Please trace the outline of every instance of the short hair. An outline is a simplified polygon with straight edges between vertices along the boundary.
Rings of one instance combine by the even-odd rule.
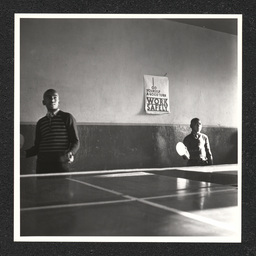
[[[191,127],[196,123],[201,120],[198,118],[193,118],[190,123],[190,127]]]
[[[49,89],[45,91],[43,95],[43,97],[44,99],[46,95],[50,93],[57,93],[58,95],[58,92],[54,89]]]

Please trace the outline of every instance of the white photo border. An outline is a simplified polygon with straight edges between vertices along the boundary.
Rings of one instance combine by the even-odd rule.
[[[14,34],[14,61],[15,59],[14,68],[14,231],[14,237],[13,238],[15,242],[141,242],[168,243],[172,242],[193,243],[203,242],[224,243],[241,243],[241,232],[242,228],[241,224],[242,208],[242,128],[242,14],[236,14],[166,14],[45,14],[38,13],[34,14],[16,13],[15,15]],[[240,123],[238,127],[238,206],[240,214],[240,222],[236,224],[240,227],[240,234],[235,237],[211,237],[181,236],[177,237],[173,236],[160,236],[140,237],[136,236],[132,237],[120,236],[92,236],[62,236],[58,237],[52,236],[30,236],[28,237],[20,235],[20,20],[25,18],[28,19],[101,19],[173,19],[237,19],[237,37],[238,47],[237,52],[238,74],[237,84],[239,97],[237,113],[239,117]]]

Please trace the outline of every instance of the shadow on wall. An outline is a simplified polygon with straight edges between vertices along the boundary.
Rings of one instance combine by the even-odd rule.
[[[156,127],[155,139],[156,155],[158,166],[159,167],[169,167],[182,166],[186,165],[186,161],[176,153],[176,145],[178,142],[182,142],[185,136],[190,133],[190,128],[186,126],[178,125],[174,126],[160,126]]]
[[[233,128],[215,128],[207,127],[203,129],[205,130],[205,132],[208,136],[210,141],[211,149],[213,154],[214,160],[214,164],[232,164],[237,163],[238,159],[237,160],[238,144],[237,145],[238,138],[237,129]]]
[[[184,137],[190,133],[190,127],[183,125],[161,126],[132,126],[110,125],[78,125],[78,130],[81,143],[80,149],[75,157],[75,161],[71,166],[71,171],[84,171],[97,170],[120,169],[145,168],[177,167],[186,166],[186,161],[176,153],[176,145],[178,141],[183,141]],[[208,135],[214,158],[214,164],[228,164],[237,163],[237,130],[233,128],[204,127],[202,132]],[[27,149],[33,145],[35,130],[35,125],[21,125],[21,133],[25,138],[25,143],[22,149]],[[21,174],[30,173],[35,173],[36,157],[26,159],[21,159]]]
[[[238,136],[237,131],[233,131],[235,132],[230,136],[230,147],[231,147],[230,151],[227,155],[227,162],[228,164],[237,163],[238,161]]]

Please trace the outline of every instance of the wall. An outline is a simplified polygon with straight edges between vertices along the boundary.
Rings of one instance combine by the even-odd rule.
[[[183,166],[187,164],[181,157],[177,155],[175,148],[177,142],[182,141],[185,135],[189,133],[189,126],[154,126],[102,125],[79,125],[78,130],[80,135],[81,147],[78,153],[75,157],[75,161],[71,166],[71,170],[76,171],[105,170],[114,169],[166,167]],[[211,143],[211,147],[214,158],[214,164],[229,164],[237,162],[237,132],[235,128],[210,128],[208,127],[203,129],[203,132],[207,133]],[[21,133],[26,137],[24,148],[28,148],[33,142],[33,136],[35,129],[35,125],[21,125]],[[36,159],[34,156],[33,158],[23,159],[21,166],[21,174],[35,173]]]
[[[238,104],[237,85],[237,36],[201,28],[168,20],[144,19],[139,20],[127,19],[79,19],[21,19],[20,64],[20,118],[26,141],[30,141],[33,127],[38,119],[46,113],[42,103],[42,93],[49,88],[55,88],[60,93],[61,109],[70,112],[76,117],[82,138],[86,140],[79,153],[79,159],[87,159],[76,162],[75,169],[93,169],[149,166],[182,165],[178,160],[163,160],[164,151],[154,149],[162,144],[167,137],[176,142],[178,137],[183,138],[189,131],[188,125],[192,117],[200,117],[212,139],[213,151],[219,152],[226,148],[226,155],[230,154],[231,146],[222,147],[223,136],[220,131],[226,130],[227,142],[235,134],[238,126],[237,113]],[[163,75],[167,73],[170,85],[170,105],[171,113],[167,115],[146,115],[144,109],[143,75]],[[100,156],[104,158],[99,167],[93,159]],[[231,158],[222,159],[219,155],[217,163],[229,162]],[[137,144],[129,147],[130,140],[135,140]],[[102,164],[113,158],[113,164]],[[113,148],[110,156],[106,145]],[[133,153],[139,147],[140,154]],[[120,157],[123,150],[126,157]],[[113,140],[107,139],[110,133]],[[91,140],[86,139],[89,132]],[[113,144],[104,144],[104,140],[108,142]],[[101,142],[96,144],[100,136]],[[99,151],[94,151],[97,146]],[[88,152],[92,155],[88,158]]]

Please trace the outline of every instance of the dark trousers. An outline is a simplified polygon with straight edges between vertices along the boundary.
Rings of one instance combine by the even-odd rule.
[[[69,164],[66,162],[49,162],[37,161],[36,171],[38,174],[47,173],[54,173],[69,172]]]

